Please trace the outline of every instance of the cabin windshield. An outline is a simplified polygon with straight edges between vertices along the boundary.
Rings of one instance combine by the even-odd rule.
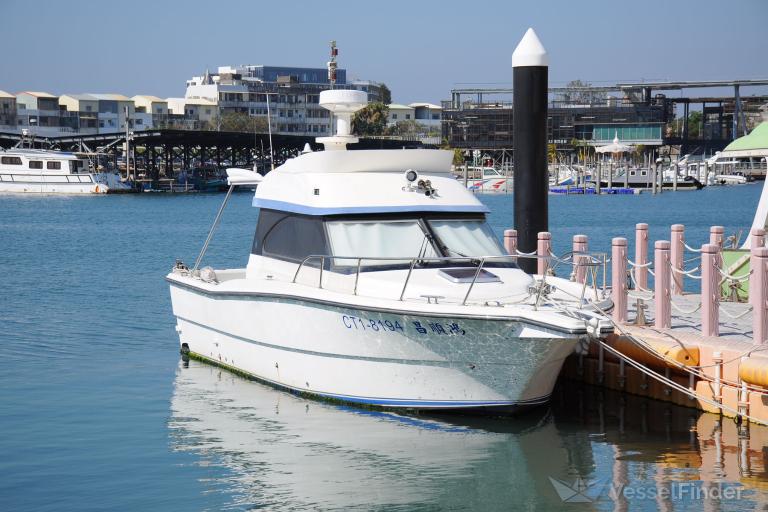
[[[354,271],[358,265],[358,258],[367,258],[359,261],[361,269],[407,268],[415,258],[419,266],[473,266],[473,262],[466,259],[488,256],[505,256],[506,253],[487,224],[483,215],[434,213],[333,216],[321,217],[263,209],[260,213],[252,250],[253,254],[315,266],[321,263],[321,258],[306,258],[311,255],[330,255],[335,257],[325,259],[325,267],[342,272]],[[506,258],[486,261],[485,266],[515,267],[514,263]],[[440,261],[429,261],[437,258],[445,258]]]
[[[371,259],[361,261],[361,266],[392,265],[406,263],[414,257],[431,258],[439,256],[430,240],[431,236],[422,226],[417,219],[409,220],[344,221],[326,221],[326,228],[333,256],[346,256],[396,258],[405,256],[405,260]],[[339,266],[357,265],[357,260],[347,259],[334,259],[334,265]]]
[[[490,228],[485,222],[477,220],[428,220],[429,225],[434,232],[441,247],[446,256],[460,256],[464,257],[475,256],[500,256],[505,254],[499,245]]]
[[[373,258],[377,257],[402,259],[368,259],[360,262],[361,267],[401,265],[415,258],[435,258],[456,256],[460,257],[501,256],[505,254],[486,222],[478,219],[451,219],[425,218],[423,219],[373,220],[329,220],[325,223],[331,252],[335,256],[355,256]],[[334,259],[334,265],[338,267],[357,265],[357,259],[343,259]],[[457,263],[468,264],[465,260],[457,260]]]

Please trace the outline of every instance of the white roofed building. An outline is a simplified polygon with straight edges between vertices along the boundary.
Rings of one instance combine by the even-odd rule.
[[[15,131],[17,128],[17,116],[16,97],[12,94],[0,90],[0,131]]]
[[[159,128],[169,125],[169,120],[168,116],[169,112],[167,100],[151,95],[137,95],[132,97],[135,111],[134,122],[135,129],[144,129]]]

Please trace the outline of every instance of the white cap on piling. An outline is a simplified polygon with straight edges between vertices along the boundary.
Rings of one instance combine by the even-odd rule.
[[[529,28],[517,46],[512,55],[512,67],[528,67],[541,66],[548,67],[549,63],[548,55],[540,40],[535,32],[533,28]]]

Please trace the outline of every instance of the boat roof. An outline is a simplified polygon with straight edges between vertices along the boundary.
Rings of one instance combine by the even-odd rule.
[[[763,122],[756,127],[747,135],[739,138],[730,143],[720,154],[721,158],[733,157],[768,156],[768,122]]]
[[[267,174],[255,193],[253,206],[309,215],[365,214],[410,212],[483,213],[490,211],[478,199],[450,174],[453,152],[443,150],[406,149],[402,150],[380,150],[326,151],[307,153],[294,158]],[[415,189],[419,180],[429,180],[438,193],[428,196]],[[415,183],[408,182],[404,174],[410,170],[416,171],[419,176]]]
[[[54,151],[37,149],[21,148],[11,148],[4,150],[0,150],[6,155],[11,155],[24,156],[28,158],[51,158],[71,160],[79,158],[76,154],[69,152]]]

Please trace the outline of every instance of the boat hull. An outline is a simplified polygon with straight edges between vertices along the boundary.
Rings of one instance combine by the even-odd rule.
[[[171,284],[171,295],[182,351],[244,373],[279,387],[324,398],[376,407],[418,409],[473,409],[512,410],[547,402],[564,360],[574,349],[579,336],[564,334],[516,320],[495,320],[419,315],[314,302],[295,298],[260,296],[215,297],[202,291]]]
[[[105,194],[109,192],[109,187],[101,175],[83,174],[76,174],[66,175],[62,174],[52,175],[0,173],[0,193],[70,194]]]

